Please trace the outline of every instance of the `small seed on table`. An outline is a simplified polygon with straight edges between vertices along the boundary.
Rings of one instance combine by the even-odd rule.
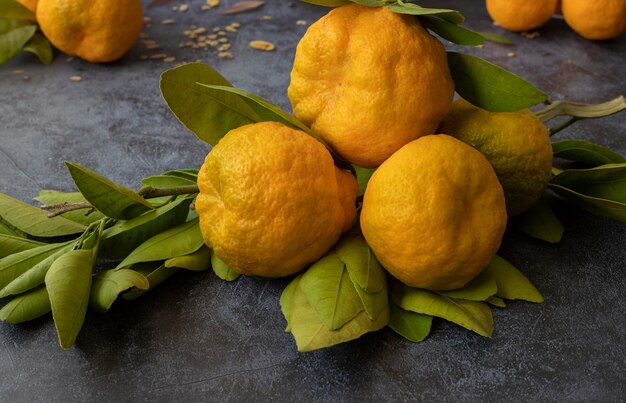
[[[265,51],[272,51],[275,49],[275,45],[273,43],[266,41],[258,40],[254,40],[256,41],[251,41],[249,44],[253,49]]]

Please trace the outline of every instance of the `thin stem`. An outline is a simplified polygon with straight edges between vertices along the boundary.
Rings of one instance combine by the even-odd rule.
[[[88,202],[82,202],[78,203],[67,203],[44,205],[40,206],[41,209],[49,211],[52,210],[58,210],[49,214],[48,217],[52,218],[65,213],[71,211],[82,209],[90,209],[95,210],[93,206]],[[91,210],[85,214],[87,215],[91,213]]]
[[[572,117],[554,128],[550,128],[550,137],[551,137],[557,133],[568,127],[580,119],[576,117]]]
[[[146,199],[159,197],[164,196],[168,196],[188,194],[198,193],[199,189],[197,185],[189,185],[185,186],[166,188],[156,188],[148,186],[143,188],[138,192],[140,196]]]

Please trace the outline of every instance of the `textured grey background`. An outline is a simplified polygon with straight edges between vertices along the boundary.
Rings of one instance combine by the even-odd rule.
[[[285,324],[277,302],[286,280],[270,281],[246,278],[228,285],[207,272],[178,274],[160,288],[133,302],[119,303],[106,315],[89,312],[75,347],[67,352],[58,348],[54,327],[49,317],[19,326],[0,323],[0,401],[74,401],[269,400],[292,401],[428,400],[445,401],[623,401],[626,397],[626,317],[625,296],[626,225],[589,215],[556,200],[555,204],[567,230],[563,241],[555,246],[535,241],[510,227],[499,253],[524,271],[545,295],[545,304],[511,303],[506,310],[494,310],[496,330],[490,341],[444,321],[435,321],[431,336],[420,345],[408,342],[386,329],[346,344],[307,354],[297,353],[291,336],[283,332]],[[63,161],[70,160],[83,164],[127,186],[136,187],[142,177],[175,168],[199,167],[208,149],[172,116],[160,96],[158,86],[159,75],[168,65],[160,61],[140,59],[147,52],[140,43],[120,61],[98,66],[59,55],[51,66],[44,66],[26,54],[0,68],[0,191],[28,201],[42,188],[73,189]],[[233,84],[288,108],[286,92],[295,45],[307,27],[295,24],[297,20],[315,21],[325,9],[296,2],[271,1],[260,11],[226,17],[216,11],[198,12],[202,0],[189,0],[192,10],[182,15],[167,6],[145,10],[155,23],[144,30],[180,62],[201,59],[221,71]],[[514,48],[493,44],[463,51],[478,54],[526,77],[555,98],[594,103],[626,93],[626,37],[605,43],[588,42],[570,31],[561,19],[552,19],[534,40],[503,32],[517,44]],[[238,34],[230,34],[234,60],[219,60],[213,52],[192,52],[178,47],[188,26],[223,26],[235,20],[243,24]],[[626,154],[625,113],[617,116],[579,123],[558,136],[592,140]],[[476,30],[503,33],[489,21],[481,0],[467,1],[425,1],[420,4],[459,8],[468,17],[467,25]],[[278,47],[274,53],[261,53],[246,46],[253,39],[272,40]],[[173,17],[177,24],[165,27],[158,22]],[[83,76],[82,83],[69,82],[71,75]],[[272,15],[272,21],[259,21],[261,15]],[[222,0],[222,8],[236,0]]]

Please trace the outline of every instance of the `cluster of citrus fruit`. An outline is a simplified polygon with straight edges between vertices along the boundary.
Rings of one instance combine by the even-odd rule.
[[[282,292],[279,304],[300,352],[341,343],[387,326],[410,341],[421,341],[428,335],[433,317],[441,317],[489,338],[494,331],[490,305],[504,307],[506,300],[544,301],[540,293],[518,270],[496,255],[508,218],[527,211],[522,221],[542,224],[525,226],[527,234],[556,243],[562,234],[561,224],[539,200],[547,186],[591,212],[626,221],[626,195],[611,184],[624,182],[626,159],[603,147],[576,140],[550,144],[549,136],[581,118],[606,116],[626,109],[623,97],[599,105],[582,105],[556,101],[535,114],[526,109],[548,97],[520,78],[481,59],[447,51],[425,28],[461,44],[478,44],[482,36],[460,27],[464,17],[454,10],[428,9],[402,1],[354,0],[355,5],[345,1],[311,26],[297,47],[288,93],[295,117],[264,99],[231,86],[219,73],[200,62],[179,66],[161,75],[161,91],[172,112],[198,137],[214,146],[200,169],[175,170],[144,179],[137,193],[77,164],[66,163],[79,193],[42,191],[37,199],[53,215],[0,193],[0,298],[12,298],[0,310],[0,320],[18,324],[52,312],[61,347],[70,348],[79,333],[88,307],[106,313],[118,298],[134,299],[157,286],[179,270],[212,270],[221,280],[232,281],[240,276],[283,277],[299,273]],[[592,165],[591,169],[561,171],[551,167],[553,148],[555,156]],[[541,123],[563,114],[571,118],[549,132]],[[96,259],[121,260],[115,268],[96,269]],[[483,85],[485,76],[500,75],[499,85]],[[336,7],[336,0],[315,0]],[[455,91],[467,99],[453,100]],[[73,214],[88,208],[91,214]],[[47,239],[43,244],[28,237]],[[58,236],[74,238],[59,242]],[[47,3],[41,0],[37,12]]]
[[[486,0],[487,11],[491,17],[497,24],[510,31],[519,32],[535,29],[543,25],[554,15],[560,11],[565,21],[570,27],[584,38],[592,40],[606,40],[619,37],[626,32],[626,0],[539,0],[535,1],[519,0]]]
[[[141,0],[112,1],[102,0],[16,0],[34,14],[38,25],[45,36],[55,47],[69,55],[76,56],[88,61],[100,63],[114,61],[123,56],[135,43],[140,33],[143,21]]]
[[[302,131],[274,122],[253,123],[229,131],[207,156],[198,176],[200,193],[195,204],[200,220],[200,226],[207,245],[235,272],[262,277],[281,277],[299,272],[323,256],[354,224],[360,207],[359,227],[369,246],[386,271],[408,286],[438,291],[462,288],[488,265],[499,247],[508,216],[522,213],[541,196],[550,178],[552,153],[547,130],[532,112],[487,112],[461,99],[453,103],[454,87],[443,45],[425,29],[417,18],[392,12],[386,7],[374,8],[353,4],[336,8],[310,26],[297,48],[288,94],[296,117],[312,129],[328,147]],[[376,168],[361,199],[357,199],[358,182],[350,172],[336,167],[331,152],[341,159],[359,167]]]

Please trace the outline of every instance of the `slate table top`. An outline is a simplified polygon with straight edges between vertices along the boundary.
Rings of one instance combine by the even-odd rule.
[[[182,273],[138,300],[116,304],[108,314],[89,312],[75,346],[67,351],[60,350],[50,317],[15,326],[0,322],[0,401],[240,401],[244,399],[290,401],[436,400],[447,401],[622,401],[626,396],[626,266],[626,225],[586,213],[552,199],[566,230],[563,241],[556,246],[531,239],[514,228],[507,231],[499,254],[521,269],[538,287],[546,299],[542,305],[513,301],[506,310],[494,310],[495,332],[490,340],[444,321],[436,321],[429,339],[414,345],[386,329],[339,346],[304,354],[297,353],[277,302],[287,281],[246,278],[228,284],[207,273]],[[142,177],[177,168],[198,168],[209,149],[176,120],[159,94],[159,74],[177,62],[201,60],[223,73],[234,85],[264,97],[288,110],[286,93],[295,45],[306,29],[326,9],[294,1],[269,1],[261,10],[232,16],[220,16],[219,11],[236,0],[223,0],[219,9],[200,12],[201,0],[189,0],[190,10],[182,14],[171,9],[182,1],[144,10],[153,22],[143,31],[160,44],[160,51],[149,51],[139,42],[122,60],[105,65],[91,64],[59,54],[51,66],[43,66],[30,55],[24,54],[0,68],[0,191],[29,202],[41,189],[73,190],[63,161],[68,160],[87,166],[126,186],[137,188]],[[502,34],[516,42],[514,48],[491,43],[481,48],[464,48],[525,77],[554,98],[586,102],[601,102],[626,93],[626,36],[609,42],[589,42],[574,34],[561,19],[552,19],[534,40],[500,30],[489,20],[482,1],[440,1],[423,1],[422,5],[461,9],[471,29]],[[606,118],[580,122],[558,135],[562,138],[584,138],[626,154],[624,113]],[[234,60],[219,59],[214,51],[195,51],[177,46],[186,39],[181,32],[191,26],[222,27],[236,21],[242,24],[238,32],[229,34]],[[250,48],[248,42],[259,39],[275,42],[277,51],[264,53]],[[163,51],[177,60],[173,64],[141,57]],[[174,25],[162,25],[162,19],[175,19]],[[81,82],[70,82],[69,76],[82,76]]]

